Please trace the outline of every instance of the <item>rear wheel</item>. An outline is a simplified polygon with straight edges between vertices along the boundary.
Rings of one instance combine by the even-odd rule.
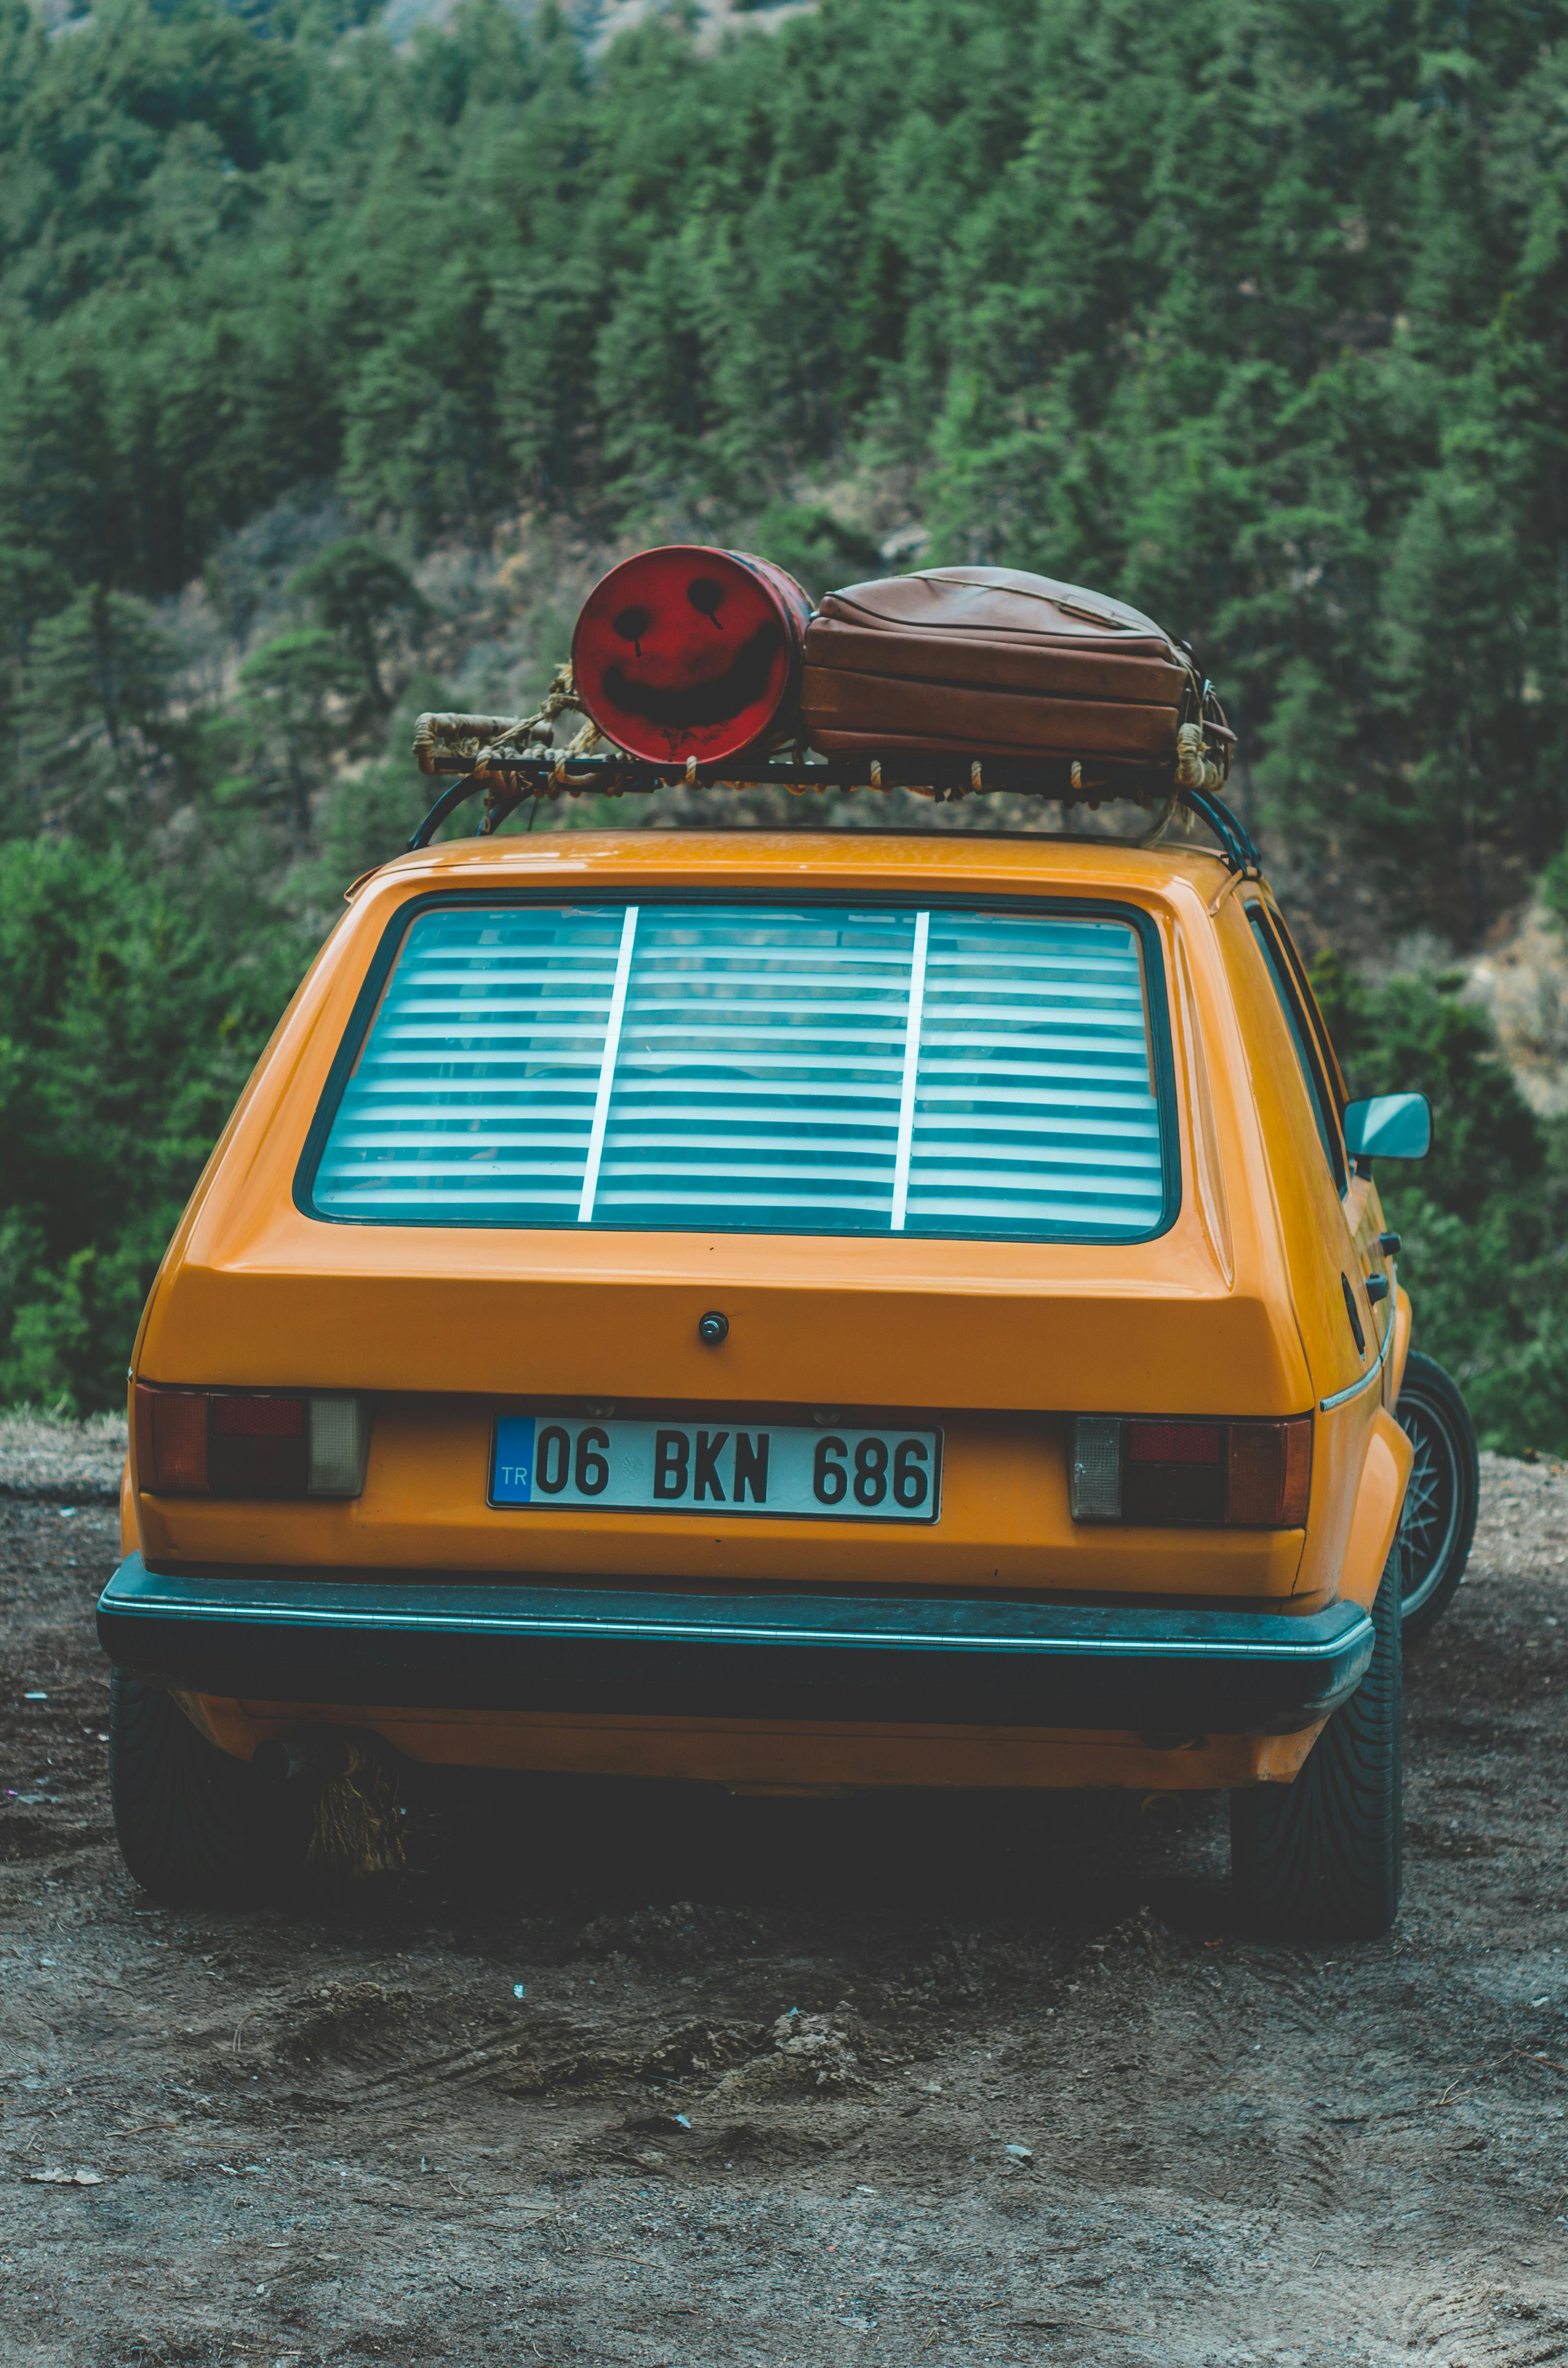
[[[1413,1443],[1414,1458],[1400,1529],[1406,1559],[1403,1617],[1406,1640],[1423,1637],[1441,1617],[1460,1584],[1472,1542],[1479,1503],[1478,1442],[1459,1386],[1435,1360],[1413,1350],[1408,1357],[1394,1415]]]
[[[164,1898],[246,1898],[264,1893],[303,1851],[304,1834],[293,1831],[292,1804],[260,1784],[251,1766],[219,1749],[197,1731],[168,1693],[116,1668],[111,1674],[109,1746],[110,1794],[117,1834],[128,1871],[145,1889]]]
[[[1403,1857],[1401,1606],[1404,1553],[1397,1537],[1372,1607],[1375,1641],[1371,1663],[1356,1693],[1331,1715],[1300,1773],[1290,1785],[1263,1785],[1232,1793],[1232,1861],[1235,1895],[1249,1920],[1267,1932],[1302,1939],[1377,1938],[1391,1927],[1399,1905]]]

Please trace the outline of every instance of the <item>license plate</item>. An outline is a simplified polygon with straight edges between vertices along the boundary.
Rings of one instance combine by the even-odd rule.
[[[596,1420],[543,1415],[496,1418],[489,1499],[494,1507],[561,1506],[863,1520],[936,1521],[939,1510],[940,1431]]]

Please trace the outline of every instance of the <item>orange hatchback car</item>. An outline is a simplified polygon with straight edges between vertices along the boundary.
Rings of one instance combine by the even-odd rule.
[[[487,837],[411,852],[369,877],[292,1002],[210,1162],[156,1280],[134,1349],[122,1565],[101,1597],[98,1632],[115,1668],[111,1753],[118,1828],[131,1871],[162,1890],[243,1890],[283,1852],[290,1787],[262,1774],[316,1766],[334,1730],[413,1761],[801,1790],[874,1786],[1229,1788],[1236,1885],[1251,1916],[1274,1930],[1379,1932],[1400,1896],[1401,1511],[1413,1450],[1393,1412],[1411,1329],[1370,1163],[1426,1149],[1430,1118],[1418,1094],[1352,1104],[1280,913],[1244,853],[1019,835],[634,831]]]

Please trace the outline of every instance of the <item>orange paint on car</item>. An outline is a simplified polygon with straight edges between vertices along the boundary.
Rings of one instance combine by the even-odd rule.
[[[1309,1618],[1372,1600],[1392,1540],[1410,1449],[1389,1414],[1410,1326],[1403,1292],[1371,1305],[1361,1285],[1382,1223],[1375,1188],[1325,1137],[1260,933],[1282,928],[1265,890],[1199,848],[932,834],[624,831],[456,843],[389,862],[364,881],[281,1022],[189,1202],[152,1292],[132,1360],[143,1392],[290,1393],[367,1401],[371,1430],[360,1494],[246,1497],[158,1490],[136,1450],[123,1530],[149,1570],[264,1575],[269,1602],[324,1572],[374,1611],[381,1589],[415,1577],[654,1597],[908,1599]],[[1167,1064],[1168,1206],[1142,1238],[965,1237],[960,1231],[675,1229],[652,1224],[341,1222],[312,1206],[309,1164],[411,916],[521,900],[555,907],[806,906],[879,913],[1111,916],[1144,951],[1145,1027]],[[1285,1734],[1149,1733],[1117,1724],[983,1728],[960,1719],[835,1720],[358,1699],[253,1697],[191,1683],[185,1698],[210,1736],[237,1755],[301,1722],[366,1725],[420,1759],[756,1783],[1213,1786],[1291,1778],[1322,1722]],[[608,1406],[608,1421],[727,1440],[738,1429],[940,1439],[940,1516],[904,1522],[733,1507],[492,1502],[496,1421],[565,1413],[579,1429]],[[1287,1448],[1238,1448],[1204,1485],[1221,1507],[1229,1468],[1241,1515],[1152,1526],[1074,1515],[1075,1423],[1143,1417],[1153,1456],[1185,1423],[1302,1420],[1290,1486],[1311,1493],[1304,1523],[1247,1527]],[[699,1333],[708,1311],[728,1318],[717,1346]]]

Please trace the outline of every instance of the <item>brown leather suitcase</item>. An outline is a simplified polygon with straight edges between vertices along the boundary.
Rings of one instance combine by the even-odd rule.
[[[1198,715],[1201,688],[1190,659],[1155,622],[1121,602],[1030,573],[994,567],[948,567],[858,584],[827,595],[807,630],[801,711],[805,737],[823,753],[930,751],[971,757],[1106,758],[1146,766],[1176,760],[1177,726]]]

